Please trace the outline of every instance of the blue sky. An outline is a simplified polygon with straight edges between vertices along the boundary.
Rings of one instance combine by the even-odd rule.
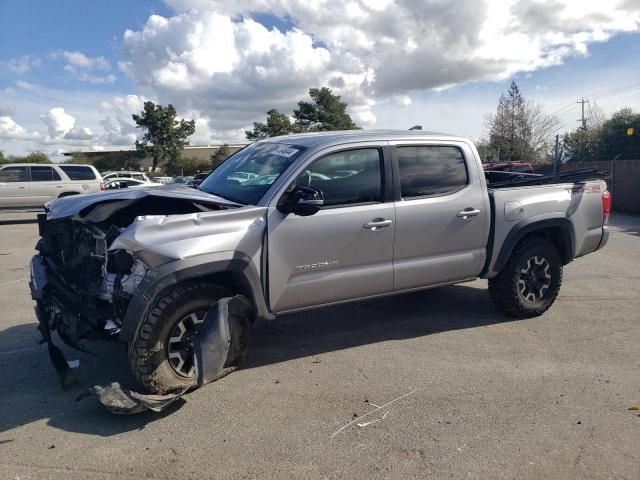
[[[0,151],[18,154],[37,149],[53,154],[70,149],[130,148],[136,135],[130,117],[146,99],[175,104],[182,115],[197,119],[198,129],[192,144],[242,140],[242,131],[272,106],[289,113],[311,86],[330,85],[348,101],[355,120],[365,128],[407,128],[415,124],[477,138],[483,134],[483,116],[494,109],[498,97],[515,78],[526,97],[541,103],[549,114],[557,112],[566,130],[577,126],[578,98],[621,87],[630,87],[619,94],[600,97],[596,102],[608,115],[625,105],[640,110],[640,14],[629,2],[567,2],[565,10],[553,14],[570,20],[546,25],[538,3],[526,0],[508,5],[509,25],[499,26],[504,13],[486,4],[484,17],[479,2],[468,13],[473,18],[485,18],[475,34],[463,22],[444,25],[439,11],[404,12],[390,0],[335,2],[342,12],[339,16],[303,7],[293,0],[278,2],[246,2],[193,0],[27,1],[0,0]],[[454,12],[464,18],[464,5]],[[393,12],[387,23],[384,13]]]

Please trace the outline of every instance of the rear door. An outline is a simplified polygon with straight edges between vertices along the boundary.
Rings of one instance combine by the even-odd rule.
[[[23,207],[30,206],[30,194],[28,178],[28,167],[24,166],[7,166],[0,169],[0,207]]]
[[[394,255],[394,290],[404,290],[474,278],[481,272],[486,256],[486,247],[490,218],[486,186],[480,179],[479,166],[469,145],[463,142],[455,143],[397,143],[395,151],[396,187],[401,196],[396,203],[396,225]]]
[[[64,191],[64,183],[58,172],[52,166],[30,166],[31,179],[30,188],[32,202],[33,206],[41,206],[48,201],[54,199],[58,198],[60,194]]]
[[[287,192],[280,192],[269,207],[268,220],[268,260],[270,305],[273,311],[278,312],[390,292],[393,288],[393,269],[392,264],[395,221],[395,212],[390,184],[385,184],[385,169],[390,175],[390,168],[385,168],[382,147],[376,144],[360,144],[347,149],[338,147],[316,155],[302,165],[288,186],[299,185],[315,187],[324,193],[325,206],[313,216],[285,215],[276,209],[277,201]]]

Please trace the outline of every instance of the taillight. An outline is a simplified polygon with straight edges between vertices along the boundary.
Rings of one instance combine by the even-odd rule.
[[[612,205],[612,198],[611,193],[607,190],[605,190],[602,195],[603,215],[603,225],[607,225]]]
[[[100,183],[100,189],[101,191],[105,191],[106,190],[105,185],[104,183]]]

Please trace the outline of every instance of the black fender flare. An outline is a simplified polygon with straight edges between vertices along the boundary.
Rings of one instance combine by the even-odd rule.
[[[533,217],[521,220],[511,228],[503,243],[492,270],[495,272],[499,272],[503,269],[517,244],[528,234],[553,228],[560,228],[562,235],[563,252],[561,252],[563,264],[569,263],[575,257],[575,234],[573,226],[571,222],[568,218],[553,218],[541,219]]]
[[[253,304],[258,319],[270,319],[274,318],[266,303],[259,274],[248,256],[235,253],[232,259],[221,259],[219,254],[208,254],[172,261],[150,270],[139,284],[127,309],[118,339],[128,343],[132,341],[153,300],[157,295],[168,287],[188,280],[200,278],[217,273],[232,272],[238,275]]]

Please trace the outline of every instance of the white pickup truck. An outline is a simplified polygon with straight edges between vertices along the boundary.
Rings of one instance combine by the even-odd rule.
[[[39,219],[41,239],[32,262],[31,289],[43,333],[55,327],[65,341],[77,347],[81,339],[106,329],[128,345],[131,371],[145,390],[155,392],[182,390],[192,385],[195,366],[193,344],[210,310],[223,297],[242,296],[251,307],[230,323],[230,343],[221,342],[220,366],[239,363],[246,344],[246,330],[254,319],[272,319],[283,313],[486,278],[492,299],[506,314],[527,318],[542,314],[553,304],[561,286],[563,267],[574,259],[604,247],[608,239],[607,220],[612,201],[603,180],[571,181],[556,177],[546,184],[529,185],[525,182],[545,182],[543,177],[520,178],[518,187],[508,179],[488,184],[475,146],[466,138],[422,132],[352,131],[282,136],[257,142],[232,155],[196,188],[136,188],[55,201]]]
[[[71,195],[100,192],[104,189],[103,181],[97,170],[91,165],[59,164],[34,164],[21,163],[0,165],[0,208],[42,208],[46,202]]]

